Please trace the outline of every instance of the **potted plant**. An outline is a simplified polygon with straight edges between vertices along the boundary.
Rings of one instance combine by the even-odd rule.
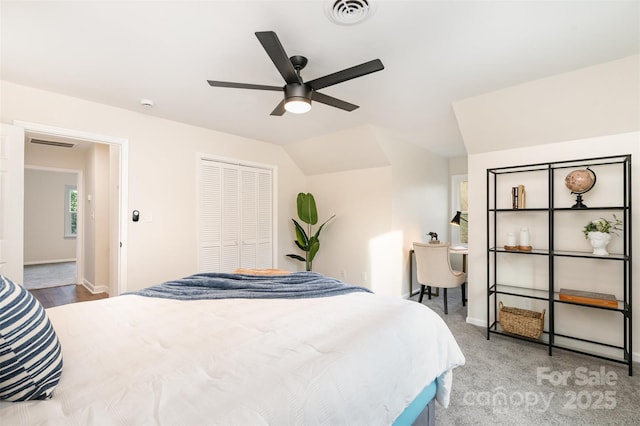
[[[335,215],[332,216],[319,226],[314,235],[311,234],[312,230],[311,226],[318,224],[318,215],[315,200],[311,193],[299,193],[297,197],[297,211],[299,219],[307,225],[306,229],[296,220],[292,219],[295,227],[296,235],[295,245],[304,252],[304,257],[297,254],[287,254],[288,257],[304,262],[306,267],[306,271],[312,271],[312,262],[320,247],[319,236],[323,228]]]
[[[591,221],[584,226],[583,231],[585,238],[589,240],[593,248],[593,254],[598,255],[607,255],[609,254],[606,248],[607,244],[611,241],[611,234],[618,235],[616,231],[622,230],[621,226],[623,222],[614,215],[612,220],[601,218],[597,220]]]

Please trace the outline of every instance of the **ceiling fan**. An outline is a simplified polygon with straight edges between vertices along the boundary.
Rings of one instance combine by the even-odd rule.
[[[384,69],[382,62],[377,59],[349,68],[306,82],[304,82],[299,72],[307,65],[307,58],[299,55],[288,58],[286,53],[275,32],[271,31],[254,33],[284,79],[286,84],[282,86],[272,86],[207,80],[212,87],[221,87],[277,91],[284,91],[284,98],[270,114],[276,116],[282,116],[286,111],[294,113],[303,113],[310,110],[312,100],[318,102],[347,111],[354,111],[358,106],[318,92],[317,90]]]

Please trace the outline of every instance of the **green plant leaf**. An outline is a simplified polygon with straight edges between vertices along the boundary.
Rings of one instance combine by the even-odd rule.
[[[309,251],[309,247],[307,246],[302,246],[299,241],[298,242],[297,240],[293,242],[295,243],[297,247],[306,252]]]
[[[315,257],[315,256],[319,250],[320,246],[320,242],[316,239],[311,238],[310,243],[310,247],[308,255],[308,262],[311,263]]]
[[[296,220],[292,218],[295,228],[296,236],[295,245],[304,252],[305,257],[294,254],[287,254],[288,257],[305,262],[307,271],[312,271],[312,262],[320,247],[319,236],[321,231],[326,224],[336,216],[332,216],[321,225],[319,227],[316,232],[312,236],[312,225],[317,224],[318,220],[317,208],[314,197],[311,193],[299,193],[297,197],[297,210],[300,221],[307,224],[307,230]]]
[[[307,246],[308,248],[309,240],[309,239],[303,227],[294,219],[292,219],[293,222],[295,226],[296,236],[297,239],[296,242],[297,245],[305,251]]]
[[[306,259],[296,254],[288,254],[285,256],[304,262],[306,262]]]
[[[318,222],[318,218],[317,209],[314,197],[311,193],[299,193],[297,199],[297,209],[299,218],[305,223],[312,225],[314,225]]]

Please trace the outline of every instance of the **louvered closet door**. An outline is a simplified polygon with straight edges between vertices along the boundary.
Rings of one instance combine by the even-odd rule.
[[[215,272],[231,272],[239,267],[250,268],[272,268],[273,239],[272,235],[273,207],[272,170],[263,169],[201,159],[199,174],[199,255],[198,267],[200,271]]]
[[[241,268],[272,268],[272,258],[272,175],[270,170],[259,169],[246,167],[241,167],[241,212],[242,216],[241,255]]]
[[[222,220],[221,195],[222,169],[219,164],[201,159],[199,171],[199,209],[198,234],[199,240],[198,257],[198,269],[202,272],[206,272],[221,271],[222,238],[221,229]]]
[[[271,170],[262,170],[257,173],[257,185],[258,189],[257,198],[258,202],[257,215],[257,241],[256,268],[273,268],[273,223],[274,219],[273,214],[273,176]]]
[[[240,219],[239,198],[238,198],[240,190],[239,171],[237,166],[225,165],[222,168],[222,221],[221,225],[222,241],[222,250],[220,272],[232,272],[240,266],[240,249],[239,240],[240,236],[239,231]]]

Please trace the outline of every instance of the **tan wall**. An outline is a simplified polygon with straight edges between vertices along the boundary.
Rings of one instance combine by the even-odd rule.
[[[446,237],[448,222],[448,164],[447,160],[413,144],[408,143],[373,127],[365,127],[349,132],[340,132],[329,137],[327,142],[334,145],[335,149],[326,151],[324,155],[339,158],[344,150],[349,151],[352,146],[367,147],[368,161],[385,163],[375,167],[313,175],[308,178],[308,190],[316,196],[321,219],[336,213],[336,218],[321,233],[321,250],[314,265],[314,270],[340,278],[350,283],[371,288],[377,293],[398,296],[406,295],[409,290],[409,252],[413,241],[424,241],[426,232],[435,231]]]
[[[380,283],[379,275],[373,274],[372,248],[373,240],[389,232],[391,225],[391,171],[389,166],[379,168],[356,170],[311,176],[308,180],[308,191],[314,194],[318,206],[319,220],[325,220],[332,215],[337,215],[323,230],[320,237],[321,247],[314,263],[314,269],[327,275],[339,278],[350,283],[371,288],[378,292],[384,288]],[[389,286],[393,282],[385,282],[384,286]]]
[[[394,288],[393,295],[405,295],[409,293],[409,254],[414,241],[421,242],[429,241],[428,232],[437,232],[441,241],[448,241],[449,215],[448,203],[449,193],[448,160],[413,144],[405,142],[388,134],[381,137],[381,144],[392,165],[392,186],[391,190],[392,222],[392,231],[401,236],[399,244],[400,288]]]
[[[453,106],[468,153],[472,154],[573,140],[636,131],[640,129],[640,54],[629,57],[530,82],[455,102]]]
[[[95,144],[86,152],[86,161],[85,182],[83,194],[84,232],[84,271],[83,278],[88,286],[97,291],[107,291],[109,287],[109,272],[110,254],[109,249],[111,192],[109,188],[109,171],[110,165],[109,146],[105,144]]]
[[[27,168],[25,172],[24,245],[24,262],[28,264],[43,263],[76,259],[76,238],[64,238],[65,185],[76,185],[77,174],[71,173]]]
[[[282,262],[285,254],[293,251],[289,219],[295,214],[295,195],[305,182],[305,177],[280,146],[157,118],[151,116],[1,81],[2,96],[0,100],[0,122],[11,124],[14,119],[91,133],[127,139],[129,148],[128,217],[133,209],[153,216],[153,221],[133,223],[129,220],[124,226],[128,237],[128,256],[127,263],[128,289],[133,290],[197,272],[196,249],[196,152],[278,166],[278,232],[279,250],[278,261]]]

